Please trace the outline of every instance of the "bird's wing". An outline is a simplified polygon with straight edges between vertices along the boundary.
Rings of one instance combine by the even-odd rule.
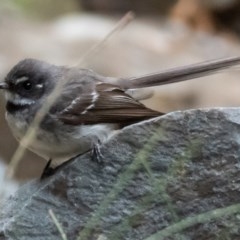
[[[95,85],[93,90],[88,93],[81,93],[70,102],[63,110],[58,113],[58,117],[63,123],[74,125],[85,124],[112,123],[118,123],[122,125],[126,125],[143,120],[162,115],[162,113],[149,109],[126,93],[120,88],[112,84],[100,82]]]

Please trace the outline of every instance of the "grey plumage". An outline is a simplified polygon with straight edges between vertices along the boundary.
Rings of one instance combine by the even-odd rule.
[[[240,57],[226,59],[202,63],[183,67],[145,76],[126,79],[122,79],[105,77],[87,69],[71,68],[63,66],[57,66],[41,61],[33,59],[26,59],[18,63],[9,73],[6,77],[4,82],[0,83],[0,88],[5,89],[5,94],[7,102],[6,110],[7,108],[6,118],[15,136],[19,141],[23,137],[39,109],[45,104],[49,104],[46,101],[58,83],[62,85],[61,89],[54,103],[46,114],[41,123],[35,139],[28,148],[46,159],[53,159],[53,163],[57,165],[76,155],[91,149],[94,143],[106,141],[113,131],[130,124],[164,114],[148,108],[128,94],[126,90],[160,85],[187,80],[211,74],[218,71],[240,63]]]

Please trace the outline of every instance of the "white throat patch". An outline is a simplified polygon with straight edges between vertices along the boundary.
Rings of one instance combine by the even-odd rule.
[[[7,101],[12,103],[16,105],[23,105],[21,106],[27,105],[31,105],[35,103],[35,101],[30,99],[24,98],[15,93],[13,93],[6,91],[5,93],[5,97]]]

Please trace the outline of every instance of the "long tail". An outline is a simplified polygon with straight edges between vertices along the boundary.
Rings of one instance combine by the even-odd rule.
[[[189,80],[209,75],[216,73],[220,70],[226,69],[236,65],[240,64],[240,57],[230,57],[232,58],[227,58],[210,61],[206,61],[204,62],[186,66],[171,69],[157,73],[136,77],[125,79],[119,79],[119,84],[122,88],[126,89],[143,88],[156,86],[173,83]]]

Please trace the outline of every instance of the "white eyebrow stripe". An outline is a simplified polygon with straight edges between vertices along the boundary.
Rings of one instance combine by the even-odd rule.
[[[21,77],[17,79],[16,80],[16,84],[18,84],[25,81],[29,79],[28,77],[24,76],[22,77]]]

